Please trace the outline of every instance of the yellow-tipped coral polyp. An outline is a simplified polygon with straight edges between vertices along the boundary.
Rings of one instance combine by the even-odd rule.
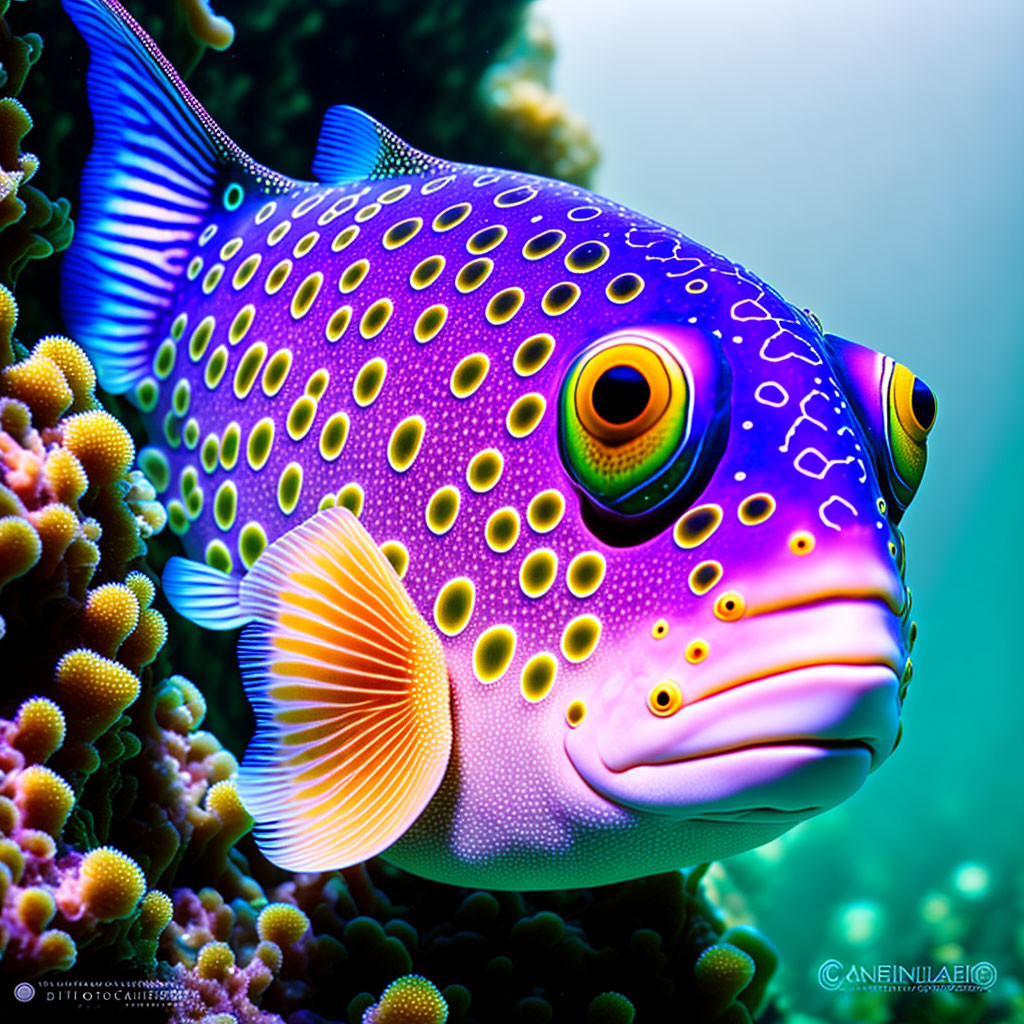
[[[73,939],[68,933],[58,929],[54,929],[43,933],[36,944],[36,960],[38,973],[48,970],[66,970],[73,966],[77,958],[77,948]]]
[[[218,941],[212,941],[205,944],[198,952],[196,960],[196,968],[201,978],[213,980],[222,980],[230,973],[235,964],[235,957],[231,947],[224,942]]]
[[[53,918],[56,912],[56,903],[51,893],[45,889],[36,887],[23,889],[20,893],[17,900],[16,913],[20,923],[28,930],[35,933],[39,933],[43,931]]]
[[[144,896],[139,905],[138,927],[143,938],[151,940],[156,939],[163,931],[171,921],[173,914],[173,905],[169,896],[158,890],[151,890]]]
[[[59,502],[50,504],[35,512],[29,514],[29,518],[35,527],[39,535],[42,547],[41,555],[33,575],[42,579],[50,578],[70,544],[79,531],[79,522],[76,514],[69,506]]]
[[[51,359],[34,354],[21,362],[8,367],[0,373],[0,388],[7,396],[23,401],[30,408],[37,423],[44,426],[53,426],[73,402],[73,393],[59,367]]]
[[[108,657],[114,656],[123,641],[135,628],[139,620],[139,604],[131,589],[121,583],[108,583],[89,592],[82,614],[83,624],[88,633],[90,641],[99,652]]]
[[[79,874],[78,896],[85,911],[103,922],[126,917],[134,911],[145,890],[145,877],[139,865],[129,856],[111,847],[100,847],[87,854],[81,864]]]
[[[378,1002],[364,1011],[361,1024],[444,1024],[448,1017],[448,1007],[444,998],[434,984],[420,975],[406,975],[389,985]]]
[[[0,587],[25,574],[39,561],[42,551],[42,544],[38,533],[29,521],[17,516],[7,516],[0,519]]]
[[[49,453],[43,472],[45,487],[56,501],[75,507],[89,485],[89,480],[82,463],[71,451],[65,448],[59,448]]]
[[[261,911],[257,921],[257,931],[261,940],[272,942],[280,947],[291,946],[298,942],[310,927],[309,919],[304,912],[294,905],[280,902],[269,904]]]
[[[90,484],[103,484],[110,483],[124,476],[134,457],[135,450],[133,441],[124,426],[110,414],[103,410],[97,409],[73,415],[64,422],[63,438],[64,446],[78,458],[87,475]]]
[[[74,805],[75,797],[71,786],[57,773],[42,765],[32,765],[19,773],[15,781],[16,791],[15,802],[21,814],[23,825],[28,828],[39,829],[55,837],[59,836]]]
[[[140,683],[137,677],[121,664],[84,648],[69,652],[57,663],[55,696],[68,715],[71,734],[89,743],[104,732],[137,697]]]
[[[96,373],[84,350],[69,338],[54,335],[46,337],[37,342],[33,349],[33,356],[40,356],[51,360],[61,371],[73,396],[70,412],[75,413],[87,410],[95,404],[94,391],[96,384]]]
[[[28,763],[43,763],[60,747],[64,739],[66,727],[64,715],[59,706],[46,697],[35,697],[26,701],[19,707],[10,739],[12,745],[20,751]]]

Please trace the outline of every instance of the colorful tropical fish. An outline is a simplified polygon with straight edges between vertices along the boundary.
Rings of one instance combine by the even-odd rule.
[[[288,869],[315,870],[349,865],[376,854],[430,878],[500,889],[598,884],[727,855],[762,843],[851,795],[895,747],[914,637],[898,521],[920,482],[936,404],[927,386],[891,358],[831,335],[746,270],[672,230],[579,187],[513,172],[447,162],[418,152],[361,111],[335,106],[326,115],[309,182],[294,181],[252,161],[214,124],[158,50],[115,0],[63,0],[92,48],[89,88],[96,128],[75,241],[65,263],[63,301],[68,323],[94,356],[105,388],[134,396],[155,439],[141,459],[166,494],[171,523],[192,559],[173,558],[163,577],[177,611],[210,629],[243,627],[239,660],[259,727],[237,782],[267,857]]]

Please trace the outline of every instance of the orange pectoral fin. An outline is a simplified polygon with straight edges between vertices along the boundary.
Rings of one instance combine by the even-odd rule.
[[[266,856],[281,867],[298,871],[328,870],[358,863],[393,845],[423,811],[441,783],[451,753],[452,733],[448,677],[440,641],[416,608],[388,561],[349,509],[329,507],[269,546],[241,583],[239,604],[255,621],[244,631],[239,647],[243,681],[257,717],[257,731],[239,772],[238,789],[244,804],[256,820],[256,839]]]

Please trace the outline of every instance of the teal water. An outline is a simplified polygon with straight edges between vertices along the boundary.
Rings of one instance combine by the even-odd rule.
[[[720,0],[712,5],[641,0],[612,6],[573,0],[546,0],[536,9],[549,21],[559,45],[555,87],[589,122],[603,150],[596,188],[740,260],[798,304],[813,307],[828,330],[888,352],[926,379],[939,398],[925,482],[903,525],[920,636],[900,749],[846,806],[806,824],[781,842],[724,864],[745,895],[745,907],[783,950],[782,990],[792,1010],[831,1020],[941,1019],[887,995],[856,1005],[816,983],[821,961],[989,960],[998,970],[1005,999],[1024,974],[1024,798],[1024,672],[1021,667],[1024,479],[1019,409],[1024,336],[1019,305],[1024,273],[1024,193],[1019,186],[1024,154],[1024,6],[1014,0],[980,2],[855,0]]]

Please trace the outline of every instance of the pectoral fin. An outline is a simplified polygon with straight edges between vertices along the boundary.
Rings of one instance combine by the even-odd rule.
[[[257,732],[240,769],[239,793],[256,822],[256,839],[269,860],[290,870],[327,870],[361,862],[392,845],[424,810],[442,780],[453,745],[448,677],[440,640],[420,615],[391,565],[348,509],[330,507],[270,545],[240,584],[240,605],[254,622],[244,630],[239,648],[244,684],[257,718]]]

